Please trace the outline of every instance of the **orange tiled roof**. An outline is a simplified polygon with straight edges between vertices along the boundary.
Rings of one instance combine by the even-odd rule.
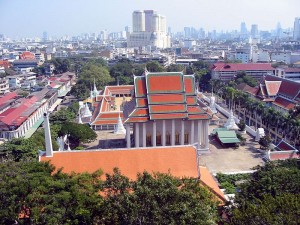
[[[216,181],[206,167],[200,166],[200,179],[202,183],[206,186],[210,188],[210,190],[219,198],[217,199],[221,201],[221,203],[225,203],[226,201],[224,194],[220,189]]]
[[[150,119],[154,120],[159,119],[176,119],[187,118],[188,114],[187,116],[187,113],[168,113],[166,114],[152,114],[150,115]]]
[[[273,96],[277,95],[278,92],[281,84],[281,81],[265,81],[265,84],[268,96]]]
[[[179,75],[179,73],[167,73],[163,74],[153,73],[149,73],[146,77],[147,92],[148,94],[161,93],[179,93],[183,92],[184,87],[183,80],[182,76]]]
[[[276,97],[275,101],[271,104],[273,104],[277,105],[287,110],[293,109],[295,106],[296,105],[292,102],[281,97]]]
[[[159,119],[198,119],[209,119],[210,115],[200,107],[197,101],[195,89],[195,79],[193,75],[184,75],[180,72],[153,73],[145,72],[145,75],[140,77],[135,77],[134,81],[135,83],[135,97],[136,103],[135,108],[132,106],[127,114],[129,118],[124,122],[129,122],[136,121],[141,122],[141,119],[132,119],[139,116],[135,113],[141,108],[148,108],[149,111],[150,120]],[[189,110],[187,110],[187,106],[191,106]],[[194,114],[191,117],[187,114]],[[146,114],[143,116],[149,118]],[[200,113],[202,115],[195,116]],[[147,97],[147,102],[145,98],[145,97]]]
[[[151,95],[147,98],[149,98],[149,102],[151,102],[151,104],[155,104],[174,103],[184,103],[185,101],[185,95],[183,94],[159,94],[157,95]]]
[[[182,112],[186,112],[186,105],[184,104],[175,104],[173,105],[149,105],[149,112],[152,113],[171,113]]]
[[[87,172],[93,172],[101,168],[104,173],[112,173],[114,167],[118,167],[124,175],[133,180],[136,179],[136,174],[144,171],[153,172],[159,172],[166,173],[170,172],[173,176],[180,177],[187,177],[198,178],[198,173],[196,151],[194,147],[190,146],[179,146],[177,147],[164,147],[150,148],[132,149],[106,150],[90,151],[86,150],[80,151],[58,152],[54,152],[53,157],[48,157],[42,156],[40,161],[49,161],[58,169],[63,167],[63,172],[70,173],[73,171],[78,173]],[[101,179],[105,179],[104,175]]]

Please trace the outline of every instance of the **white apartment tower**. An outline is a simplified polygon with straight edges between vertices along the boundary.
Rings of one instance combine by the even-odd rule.
[[[153,10],[135,10],[132,15],[133,20],[132,22],[133,28],[133,32],[128,35],[127,42],[127,47],[138,47],[149,46],[159,48],[166,48],[170,47],[170,38],[167,33],[166,17],[159,14]]]
[[[298,18],[295,18],[294,25],[294,32],[293,34],[294,40],[300,40],[300,17],[296,17]]]

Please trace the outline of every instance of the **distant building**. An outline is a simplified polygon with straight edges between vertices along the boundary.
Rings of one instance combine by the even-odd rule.
[[[4,78],[0,78],[0,94],[3,94],[9,92],[9,83],[7,78],[6,77]]]
[[[258,25],[256,24],[252,24],[251,27],[251,37],[256,38],[259,36],[258,27]]]
[[[296,17],[298,18],[295,18],[294,25],[294,31],[293,36],[294,40],[300,40],[300,17]]]
[[[132,18],[133,28],[133,32],[127,35],[127,47],[139,47],[150,46],[158,48],[166,48],[170,47],[170,38],[167,33],[166,18],[165,16],[159,15],[156,11],[150,10],[146,10],[142,11],[138,10],[133,12]]]
[[[275,72],[275,76],[282,78],[284,78],[299,82],[300,82],[300,68],[281,67],[277,67]]]
[[[222,81],[228,82],[234,79],[238,72],[246,72],[246,74],[258,80],[259,80],[264,76],[269,75],[273,75],[275,71],[275,70],[271,65],[271,63],[218,63],[214,63],[212,67],[212,79],[218,79]]]

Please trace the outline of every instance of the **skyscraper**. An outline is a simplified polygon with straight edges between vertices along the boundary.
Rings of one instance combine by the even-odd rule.
[[[170,38],[167,32],[166,17],[159,14],[153,10],[137,10],[133,12],[132,20],[133,26],[133,32],[128,35],[127,42],[127,47],[138,47],[149,46],[161,48],[165,48],[170,47]]]
[[[295,18],[294,25],[294,31],[293,36],[294,40],[300,40],[300,17],[296,17],[298,18]]]
[[[247,34],[247,30],[245,22],[242,22],[240,28],[240,33],[243,34]]]
[[[251,27],[251,37],[256,38],[258,37],[258,25],[256,24],[252,24]]]

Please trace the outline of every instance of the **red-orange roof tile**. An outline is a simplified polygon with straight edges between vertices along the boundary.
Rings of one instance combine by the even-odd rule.
[[[50,161],[58,169],[63,167],[63,172],[70,173],[73,171],[78,173],[87,172],[93,172],[101,168],[104,173],[112,173],[113,168],[118,167],[122,173],[134,181],[138,173],[142,173],[143,171],[154,172],[170,173],[174,176],[179,177],[188,177],[197,178],[199,177],[198,173],[196,151],[194,147],[190,146],[179,146],[177,147],[170,147],[152,148],[136,149],[126,150],[128,149],[112,150],[114,151],[108,150],[90,151],[86,150],[82,151],[60,152],[54,152],[53,157],[48,157],[42,156],[40,161]],[[102,178],[105,179],[104,175]]]
[[[149,95],[148,97],[150,105],[151,104],[155,104],[176,103],[183,103],[185,102],[185,98],[184,94],[157,94],[155,95]]]
[[[146,79],[148,80],[146,81],[148,94],[161,93],[178,93],[183,92],[183,82],[182,78],[179,74],[175,74],[171,73],[173,74],[160,74],[162,75],[156,74],[148,74]]]

